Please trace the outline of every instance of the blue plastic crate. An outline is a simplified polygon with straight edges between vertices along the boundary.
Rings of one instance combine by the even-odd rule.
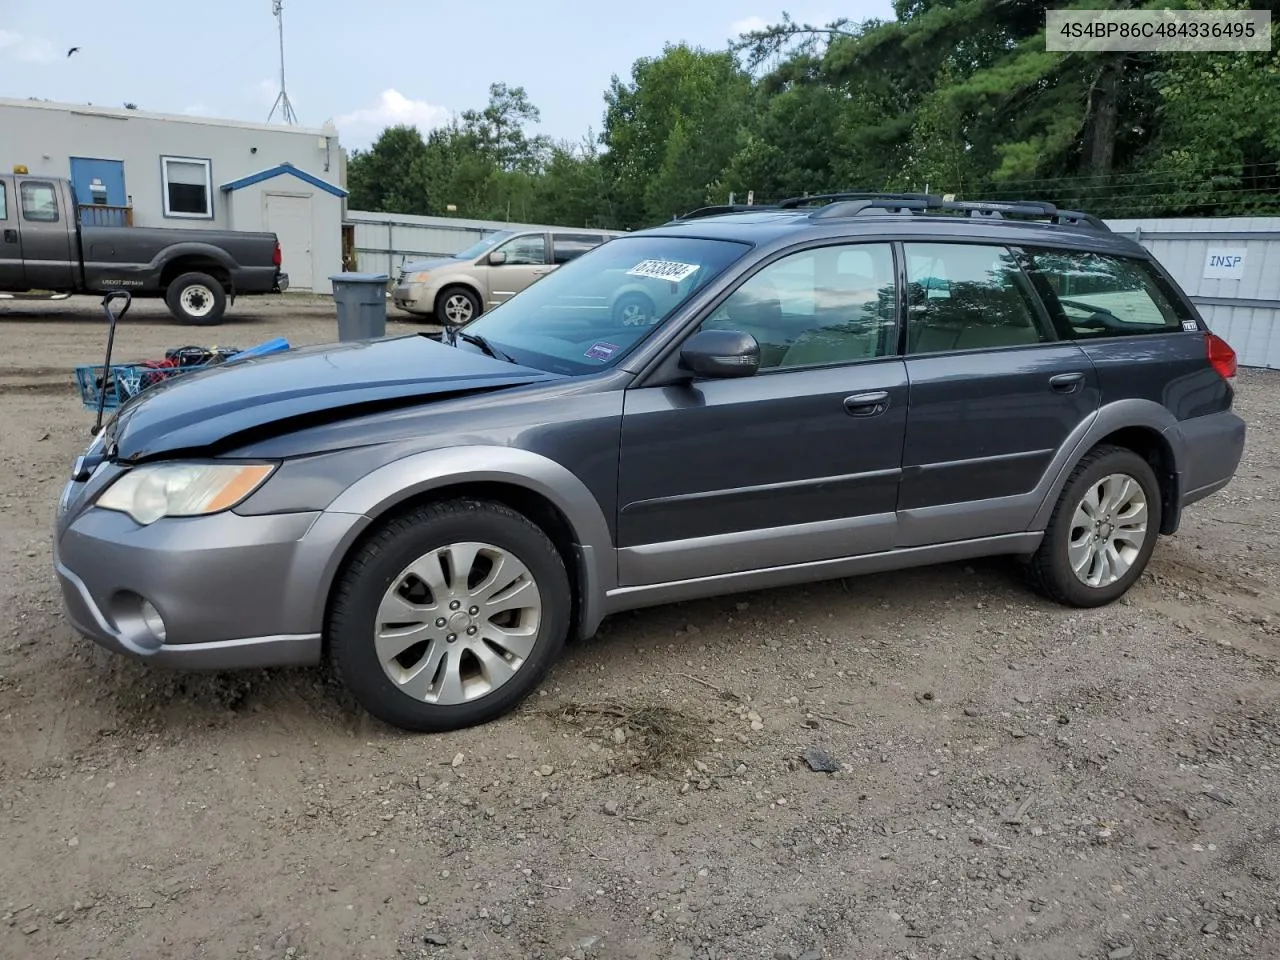
[[[181,367],[152,366],[140,363],[111,365],[107,379],[104,409],[109,410],[116,409],[128,400],[152,386],[163,381],[222,364],[206,364]],[[83,405],[86,409],[97,410],[99,405],[104,369],[103,365],[84,365],[75,367],[75,374]]]

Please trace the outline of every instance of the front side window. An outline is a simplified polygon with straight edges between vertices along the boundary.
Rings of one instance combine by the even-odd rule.
[[[697,238],[650,236],[621,237],[600,245],[551,272],[515,296],[493,308],[465,327],[465,332],[480,335],[519,363],[558,373],[578,375],[614,365],[648,337],[689,298],[749,250],[748,244]]]
[[[162,157],[162,186],[165,217],[208,219],[213,218],[211,165],[208,160],[172,157]]]
[[[1034,344],[1051,339],[1038,320],[1032,288],[1011,251],[1001,246],[952,243],[908,243],[904,245],[907,266],[908,354],[920,354],[985,349]]]
[[[1140,260],[1087,252],[1055,250],[1028,250],[1027,255],[1034,277],[1040,285],[1046,304],[1062,335],[1072,339],[1181,331],[1185,320],[1194,323],[1193,315],[1179,304],[1172,290],[1167,289],[1148,262]]]
[[[604,238],[598,235],[574,234],[553,234],[552,239],[554,264],[562,265],[579,256],[601,243]]]
[[[55,188],[51,182],[27,181],[20,184],[20,194],[23,220],[38,222],[57,222],[59,218],[57,199]]]
[[[813,248],[787,255],[761,269],[730,295],[702,324],[700,329],[731,329],[751,334],[760,346],[760,369],[811,366],[871,359],[896,353],[894,260],[891,245],[866,243]]]
[[[498,248],[505,256],[505,260],[498,266],[521,265],[539,265],[547,263],[546,252],[546,239],[544,234],[534,234],[530,235],[519,236]]]

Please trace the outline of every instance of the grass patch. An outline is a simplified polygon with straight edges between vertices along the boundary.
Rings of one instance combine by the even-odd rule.
[[[560,709],[547,712],[557,721],[574,726],[586,737],[605,740],[613,752],[615,765],[636,773],[653,773],[672,768],[682,767],[696,756],[705,740],[700,734],[706,722],[665,706],[649,705],[631,705],[614,702],[582,703],[571,702]],[[623,733],[621,738],[614,732],[620,729]]]

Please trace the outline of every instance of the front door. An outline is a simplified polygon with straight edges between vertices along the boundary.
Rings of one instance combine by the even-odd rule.
[[[308,291],[314,288],[312,253],[312,224],[311,197],[286,194],[265,194],[266,229],[276,234],[281,248],[282,270],[288,274],[290,289]]]
[[[77,263],[73,258],[71,239],[75,231],[75,211],[66,204],[56,181],[19,178],[16,181],[20,219],[18,230],[22,259],[24,263],[24,284],[30,290],[63,292],[73,289]]]
[[[903,475],[899,508],[899,547],[1023,532],[1039,504],[1031,495],[1068,435],[1097,409],[1101,396],[1094,366],[1078,345],[1057,340],[1042,306],[1012,252],[1003,246],[955,243],[905,243],[908,318],[906,367],[910,383],[910,405],[903,456]]]
[[[542,233],[518,235],[498,247],[490,253],[490,264],[487,268],[489,294],[486,309],[511,298],[551,271],[554,267],[549,261],[546,235]],[[492,264],[492,254],[502,252],[502,263]]]
[[[26,289],[22,256],[16,203],[14,197],[14,180],[0,176],[0,291],[22,291]]]
[[[620,585],[649,584],[877,552],[892,547],[908,394],[905,364],[896,354],[894,258],[890,244],[846,244],[806,249],[783,256],[752,275],[702,322],[700,329],[733,329],[751,333],[761,345],[761,371],[747,379],[697,380],[687,385],[631,388],[625,398],[621,445],[617,534]]]

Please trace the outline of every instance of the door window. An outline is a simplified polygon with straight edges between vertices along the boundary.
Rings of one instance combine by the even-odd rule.
[[[1194,317],[1165,286],[1149,263],[1140,260],[1085,252],[1053,250],[1049,251],[1028,251],[1034,277],[1040,287],[1050,313],[1063,336],[1072,339],[1180,331],[1185,321],[1195,324]]]
[[[26,181],[20,185],[20,194],[23,220],[37,222],[57,222],[59,218],[57,199],[54,185],[48,182]]]
[[[552,238],[554,263],[560,266],[576,258],[601,243],[603,239],[601,235],[579,234],[554,234]]]
[[[808,249],[780,258],[749,278],[705,320],[699,329],[730,329],[752,334],[760,345],[761,369],[802,367],[867,360],[896,353],[896,342],[894,258],[890,244],[849,244]]]
[[[512,265],[537,265],[546,263],[546,239],[544,234],[534,234],[514,238],[499,248],[506,255],[506,259],[501,266]]]
[[[1005,247],[968,244],[909,244],[904,245],[907,263],[908,354],[918,354],[983,349],[1032,344],[1051,339],[1038,321],[1029,280],[1022,272],[1013,254]]]

